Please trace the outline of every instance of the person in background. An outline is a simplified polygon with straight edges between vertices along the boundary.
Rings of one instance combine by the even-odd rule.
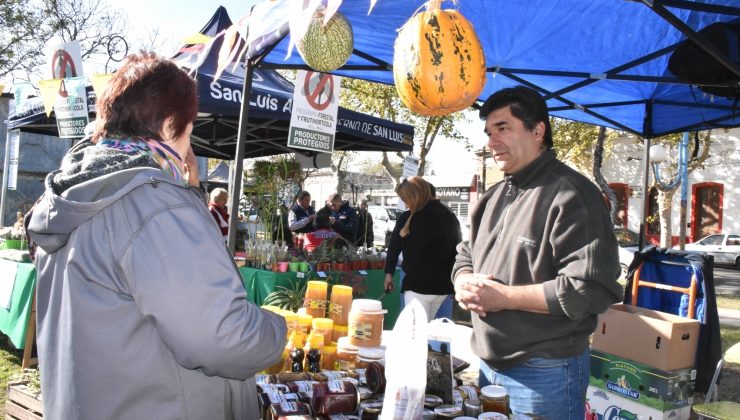
[[[327,239],[340,237],[340,235],[331,229],[330,214],[326,208],[322,208],[316,213],[315,230],[304,235],[303,247],[306,252],[311,253]]]
[[[356,243],[358,228],[358,221],[357,212],[350,205],[348,201],[342,199],[341,195],[336,193],[329,196],[327,202],[332,212],[330,216],[330,222],[333,230],[341,235],[350,245]]]
[[[127,56],[97,101],[98,121],[92,145],[65,156],[59,169],[47,175],[43,197],[33,209],[28,229],[37,247],[37,341],[45,419],[69,419],[154,418],[161,419],[259,419],[254,374],[278,362],[286,341],[287,330],[284,318],[261,309],[247,299],[241,277],[195,186],[198,178],[189,138],[198,109],[196,83],[172,62],[149,52]]]
[[[393,279],[399,254],[403,251],[403,261],[401,266],[405,274],[401,289],[405,306],[413,300],[418,300],[426,310],[428,321],[431,321],[444,301],[453,291],[453,287],[449,280],[456,254],[455,248],[461,240],[461,235],[459,222],[452,212],[438,200],[433,199],[431,184],[420,177],[416,176],[405,179],[395,191],[408,209],[398,217],[391,238],[386,260],[385,273],[385,290],[392,290],[394,286]]]
[[[228,190],[221,188],[216,188],[211,191],[208,206],[210,212],[216,222],[223,237],[224,241],[228,241],[229,219],[229,215],[226,208],[229,198]]]
[[[304,190],[299,192],[296,198],[296,203],[291,208],[288,217],[289,229],[295,233],[308,233],[314,230],[313,222],[316,218],[316,213],[314,209],[310,204],[311,200],[311,194],[307,191]]]
[[[363,198],[357,203],[358,228],[357,239],[354,246],[360,247],[364,246],[368,249],[372,248],[374,243],[373,222],[372,216],[368,211],[368,200]]]
[[[558,160],[552,148],[552,136],[546,102],[537,92],[522,86],[497,91],[487,99],[480,111],[491,152],[498,167],[505,175],[504,179],[485,192],[471,214],[470,240],[460,243],[453,274],[457,301],[461,307],[472,312],[472,349],[482,360],[480,378],[481,386],[491,383],[504,386],[510,396],[510,407],[514,414],[528,414],[550,419],[583,419],[585,394],[589,378],[589,337],[596,327],[597,315],[622,298],[622,288],[617,282],[620,273],[617,246],[608,209],[598,188],[588,179]]]

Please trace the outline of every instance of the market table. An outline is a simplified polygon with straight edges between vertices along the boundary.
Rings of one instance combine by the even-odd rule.
[[[24,349],[23,368],[32,365],[31,354],[35,332],[35,319],[31,316],[35,309],[33,305],[36,279],[36,270],[33,264],[0,259],[0,300],[2,304],[0,308],[0,331],[7,335],[14,346],[19,349]]]
[[[398,271],[394,276],[394,290],[384,297],[384,270],[335,271],[299,273],[293,272],[274,272],[247,267],[240,267],[240,271],[249,300],[261,306],[268,294],[276,290],[278,286],[287,287],[294,285],[296,281],[304,282],[311,280],[322,280],[332,284],[360,285],[354,290],[364,290],[364,293],[355,293],[354,298],[373,299],[381,299],[383,308],[387,310],[384,319],[384,329],[392,329],[400,312],[400,295],[399,276]]]

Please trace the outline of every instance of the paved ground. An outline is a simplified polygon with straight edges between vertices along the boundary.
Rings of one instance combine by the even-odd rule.
[[[727,295],[740,297],[740,270],[732,268],[720,267],[715,266],[714,271],[715,289],[716,295]],[[736,327],[740,327],[740,310],[735,310],[720,308],[718,309],[721,325],[730,325]]]

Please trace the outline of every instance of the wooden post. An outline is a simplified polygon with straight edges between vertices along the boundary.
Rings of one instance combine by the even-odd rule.
[[[35,287],[31,294],[32,306],[26,332],[22,363],[22,368],[25,369],[38,364],[38,357],[32,357],[32,353],[35,342],[36,322],[36,310]]]

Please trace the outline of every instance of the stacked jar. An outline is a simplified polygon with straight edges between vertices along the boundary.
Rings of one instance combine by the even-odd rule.
[[[383,328],[383,321],[384,315],[387,311],[382,309],[381,301],[366,299],[353,299],[348,321],[348,335],[350,338],[350,343],[359,347],[375,347],[380,346]]]
[[[328,284],[324,281],[307,281],[307,288],[304,301],[305,313],[317,318],[323,318],[326,314],[326,301]]]
[[[328,316],[334,323],[334,327],[333,341],[337,341],[338,337],[346,336],[350,309],[352,304],[352,296],[353,290],[351,287],[343,285],[334,285],[331,290],[331,294],[329,306]]]

